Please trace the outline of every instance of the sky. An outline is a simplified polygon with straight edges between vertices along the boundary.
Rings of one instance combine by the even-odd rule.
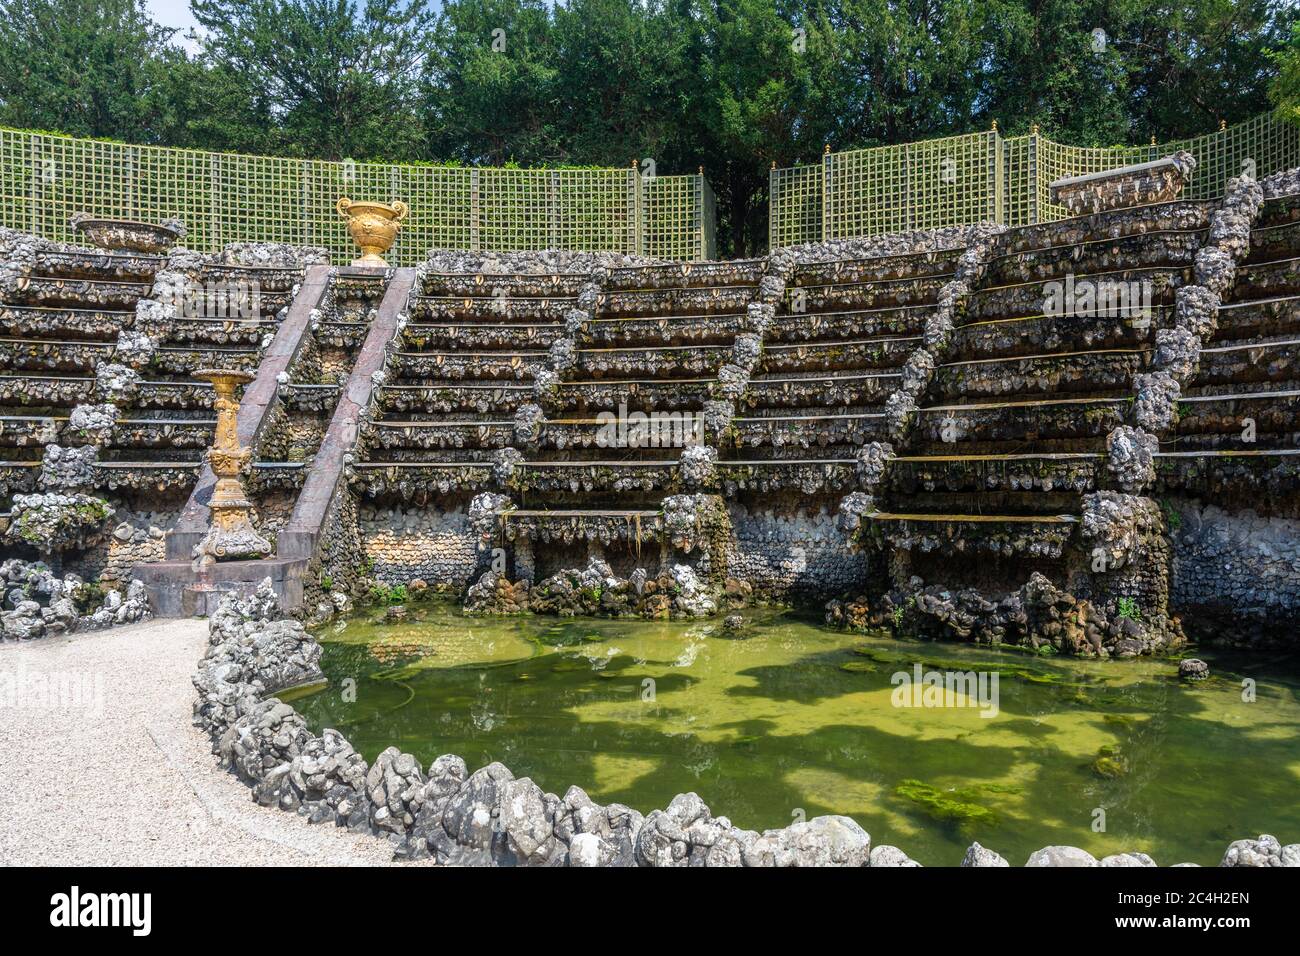
[[[192,53],[197,51],[197,45],[186,39],[185,35],[192,29],[197,29],[197,24],[191,13],[188,0],[147,0],[147,6],[156,22],[164,26],[178,29],[179,32],[175,35],[174,40]],[[435,10],[440,8],[440,2],[431,4]]]
[[[196,45],[187,40],[184,35],[197,26],[189,7],[189,0],[147,0],[147,5],[155,21],[164,26],[179,29],[174,38],[175,42],[192,52],[196,50]]]

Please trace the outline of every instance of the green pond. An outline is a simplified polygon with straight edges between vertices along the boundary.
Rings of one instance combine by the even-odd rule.
[[[417,755],[425,765],[444,752],[461,755],[471,770],[496,760],[559,795],[575,783],[600,802],[622,802],[647,813],[690,789],[739,826],[760,830],[827,813],[850,814],[871,834],[874,844],[891,843],[926,865],[956,865],[972,839],[996,850],[1017,866],[1042,845],[1071,844],[1101,855],[1127,850],[1144,850],[1161,863],[1217,864],[1229,841],[1271,832],[1285,843],[1300,841],[1300,660],[1280,654],[1198,651],[1211,664],[1211,679],[1195,686],[1179,682],[1173,659],[1098,662],[1037,656],[1020,651],[845,635],[788,612],[752,611],[742,640],[725,636],[720,620],[699,623],[463,617],[455,608],[428,604],[401,625],[375,624],[375,611],[321,632],[328,687],[294,700],[314,729],[340,729],[369,760],[390,744]],[[997,713],[958,693],[943,706],[896,706],[893,674],[932,670],[997,674]]]

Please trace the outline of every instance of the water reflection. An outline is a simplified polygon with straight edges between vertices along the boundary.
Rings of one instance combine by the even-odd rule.
[[[691,789],[741,827],[783,826],[799,814],[848,813],[879,843],[895,843],[926,864],[955,864],[972,838],[1018,862],[1042,845],[1068,842],[1098,854],[1141,849],[1162,862],[1216,863],[1228,840],[1272,832],[1288,841],[1300,837],[1300,809],[1295,798],[1300,777],[1300,690],[1294,657],[1250,658],[1202,651],[1215,676],[1197,687],[1180,684],[1172,661],[1092,662],[1030,656],[1021,651],[856,638],[789,614],[754,611],[744,640],[725,637],[720,624],[465,618],[452,608],[433,606],[399,625],[377,625],[361,618],[326,636],[324,663],[331,687],[295,703],[316,729],[338,727],[369,759],[391,744],[415,754],[426,764],[441,753],[459,753],[473,769],[495,759],[557,793],[576,783],[600,801],[620,800],[646,812]],[[986,719],[973,707],[893,707],[890,677],[919,663],[926,670],[998,673],[998,715]],[[1243,701],[1240,682],[1245,674],[1259,682],[1256,702]],[[341,692],[346,678],[356,681],[355,700]],[[1105,810],[1105,832],[1093,830],[1098,809]]]

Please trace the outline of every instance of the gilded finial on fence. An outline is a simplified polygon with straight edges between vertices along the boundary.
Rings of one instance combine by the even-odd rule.
[[[1221,132],[1226,130],[1226,119],[1220,119],[1219,124],[1219,131]]]
[[[701,164],[698,168],[698,172],[700,176],[704,176],[704,168]]]
[[[1035,123],[1031,127],[1031,135],[1035,136],[1039,135],[1039,124]],[[994,127],[996,129],[996,122]]]
[[[1157,139],[1155,135],[1156,134],[1152,134],[1150,138],[1150,146],[1157,146]]]
[[[994,133],[998,131],[998,122],[995,118],[994,120],[992,120],[991,129]]]
[[[828,154],[832,151],[829,143],[824,145],[824,155]]]

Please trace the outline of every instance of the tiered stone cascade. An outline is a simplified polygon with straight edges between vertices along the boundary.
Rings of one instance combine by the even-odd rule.
[[[1190,283],[1211,226],[1209,205],[1168,201],[1010,231],[988,241],[968,264],[951,329],[936,329],[930,361],[918,364],[919,401],[908,427],[893,429],[891,447],[874,447],[865,468],[878,481],[870,499],[845,502],[889,568],[873,597],[831,606],[830,617],[838,623],[894,623],[906,629],[964,639],[1050,645],[1068,653],[1132,655],[1163,647],[1182,639],[1168,603],[1169,548],[1159,505],[1138,495],[1154,478],[1155,439],[1129,424],[1142,377],[1162,365],[1161,349],[1176,332],[1175,292]]]
[[[1165,502],[1175,557],[1171,586],[1174,603],[1203,625],[1202,634],[1222,633],[1241,643],[1263,640],[1288,645],[1294,641],[1295,594],[1300,586],[1300,510],[1296,490],[1300,467],[1300,231],[1300,188],[1294,175],[1283,174],[1257,185],[1245,178],[1233,180],[1211,228],[1211,242],[1198,265],[1198,286],[1180,290],[1180,324],[1196,337],[1185,351],[1170,349],[1172,385],[1151,389],[1152,426],[1161,440],[1154,461],[1154,491]]]
[[[1180,638],[1168,607],[1169,551],[1162,509],[1148,497],[1161,452],[1145,430],[1143,381],[1172,363],[1191,288],[1213,229],[1230,238],[1213,203],[1163,202],[1008,231],[991,224],[777,252],[762,260],[546,271],[556,264],[457,274],[426,267],[412,315],[437,308],[439,322],[412,321],[386,387],[352,480],[360,496],[360,542],[384,584],[419,580],[460,589],[483,578],[471,599],[479,609],[522,609],[527,586],[580,595],[587,575],[610,613],[646,613],[644,602],[617,597],[636,585],[683,566],[726,592],[716,607],[875,589],[871,609],[839,607],[837,620],[889,622],[964,638],[1046,641],[1061,651],[1126,655],[1154,650]],[[649,443],[608,453],[604,438],[631,445],[627,417],[645,429],[652,411],[695,414],[706,422],[701,446],[667,452]],[[709,545],[692,555],[673,549],[670,526],[682,527],[709,514]],[[927,573],[946,555],[980,555],[959,574]],[[1045,638],[1026,622],[1063,615],[1074,623]],[[986,603],[956,614],[965,587]],[[908,616],[926,587],[925,614]],[[659,568],[644,551],[659,544]],[[457,352],[457,340],[484,346]]]
[[[756,597],[812,599],[859,585],[868,573],[865,553],[848,549],[838,526],[872,485],[866,458],[886,443],[892,427],[888,399],[905,393],[904,383],[914,384],[927,339],[968,245],[1000,227],[975,226],[776,251],[769,257],[766,282],[776,296],[750,307],[762,354],[740,397],[740,411],[732,421],[717,465],[724,495],[733,507],[733,564]],[[784,530],[775,541],[769,533],[772,526]]]
[[[266,322],[195,320],[165,307],[195,277],[277,267],[243,249],[228,263],[177,251],[153,263],[152,297],[135,312],[117,308],[123,327],[13,353],[96,372],[96,399],[57,415],[11,415],[0,439],[15,452],[0,476],[17,490],[100,495],[128,521],[109,537],[72,514],[62,541],[155,562],[176,496],[195,488],[171,542],[207,531],[197,459],[210,439],[209,394],[181,379],[204,358],[261,363],[240,415],[258,423],[248,494],[296,581],[276,579],[290,605],[327,614],[377,585],[422,584],[466,594],[477,609],[687,616],[768,600],[806,602],[847,595],[831,612],[839,624],[893,623],[925,634],[1050,646],[1056,651],[1123,656],[1153,651],[1178,640],[1177,605],[1249,608],[1252,621],[1289,622],[1300,609],[1296,511],[1297,291],[1298,207],[1282,179],[1259,188],[1239,178],[1223,203],[1166,201],[1009,230],[990,224],[806,246],[740,262],[655,263],[596,254],[435,252],[411,280],[410,301],[385,272],[339,270],[326,282],[309,277],[266,345]],[[18,242],[4,280],[13,295],[71,295],[55,279],[71,251]],[[16,327],[100,328],[73,308],[8,306]],[[127,299],[76,272],[103,267],[143,275],[137,257],[97,256],[73,271],[87,296]],[[154,407],[164,414],[122,432],[123,418]],[[147,488],[163,513],[136,512]],[[282,349],[289,324],[301,326],[297,347]],[[183,342],[194,364],[166,353]]]
[[[353,478],[365,514],[384,515],[370,544],[381,581],[389,563],[400,564],[405,547],[384,525],[404,524],[403,503],[428,504],[443,515],[442,527],[430,527],[440,546],[423,549],[434,579],[465,584],[491,568],[492,545],[501,546],[510,567],[497,567],[526,586],[553,572],[609,562],[625,582],[638,567],[646,579],[681,565],[715,579],[720,572],[703,549],[672,555],[672,537],[663,533],[664,496],[711,487],[713,477],[690,464],[704,443],[703,407],[758,280],[753,263],[644,265],[619,257],[570,258],[575,271],[541,271],[541,262],[520,260],[521,269],[499,261],[473,261],[482,271],[453,273],[433,260],[422,269],[408,324],[379,395],[377,414],[364,427]],[[447,549],[460,571],[447,569],[439,553]],[[538,569],[537,544],[545,551]],[[466,564],[466,549],[478,556]],[[486,515],[486,526],[470,526]]]
[[[126,587],[136,564],[164,557],[163,535],[199,475],[203,453],[212,438],[211,388],[189,376],[196,367],[217,363],[252,368],[307,262],[320,254],[314,251],[244,244],[205,256],[178,247],[164,254],[71,246],[6,230],[0,241],[0,309],[9,338],[0,386],[0,441],[7,448],[0,466],[0,497],[39,489],[101,496],[112,503],[116,527],[93,547],[64,548],[58,556],[27,548],[105,586]]]

